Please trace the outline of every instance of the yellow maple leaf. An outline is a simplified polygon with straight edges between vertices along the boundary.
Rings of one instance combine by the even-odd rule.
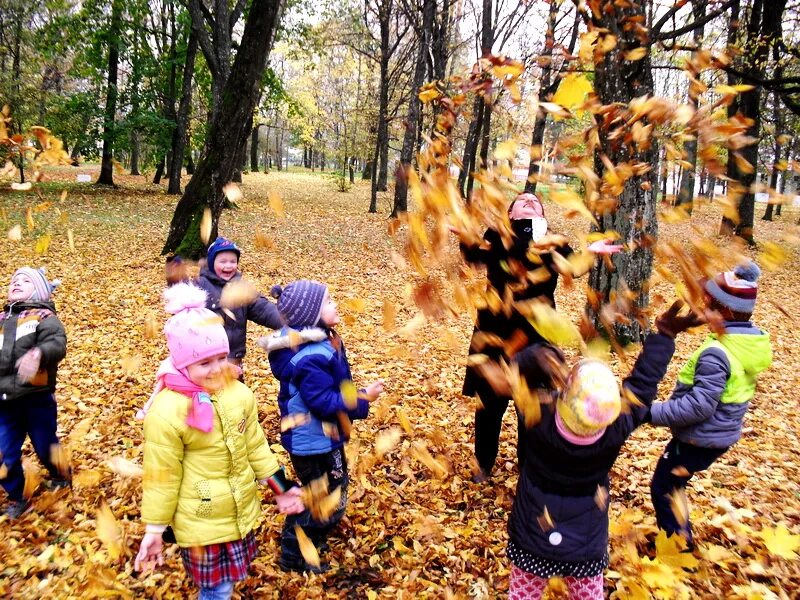
[[[560,105],[574,112],[578,117],[582,111],[576,111],[577,108],[583,105],[586,100],[587,95],[593,91],[593,87],[591,83],[584,73],[569,73],[562,79],[557,90],[552,99],[552,102]],[[556,114],[555,119],[561,118]]]
[[[223,308],[232,309],[249,305],[257,299],[259,294],[256,288],[250,282],[241,279],[227,283],[223,289],[220,298],[220,304]]]
[[[295,526],[295,532],[300,550],[303,557],[307,563],[315,567],[320,567],[320,558],[316,547],[300,526]]]
[[[285,211],[282,199],[278,193],[274,191],[270,191],[268,194],[268,200],[270,208],[274,211],[278,218],[284,218],[285,214]]]
[[[52,237],[50,233],[46,233],[38,238],[35,244],[34,250],[38,254],[45,254],[49,247]]]
[[[204,244],[208,244],[209,243],[212,227],[212,217],[210,208],[206,207],[203,212],[199,228],[200,232],[200,237]]]
[[[796,552],[800,546],[800,535],[793,534],[789,532],[785,524],[780,523],[775,529],[765,528],[758,534],[761,538],[768,551],[772,554],[788,559],[798,558]]]
[[[352,410],[356,408],[358,404],[358,390],[354,383],[350,380],[343,380],[340,385],[340,391],[345,405],[348,409]]]

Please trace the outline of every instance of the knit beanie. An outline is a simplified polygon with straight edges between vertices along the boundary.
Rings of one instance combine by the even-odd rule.
[[[192,284],[186,283],[178,283],[167,289],[164,293],[166,311],[174,315],[167,321],[164,329],[170,354],[175,367],[181,369],[210,357],[229,353],[229,342],[221,318],[213,312],[205,308],[206,300],[206,291]]]
[[[285,324],[289,327],[297,329],[315,326],[319,322],[324,299],[327,292],[327,285],[311,280],[297,280],[282,288],[278,284],[271,289],[271,295],[277,299],[277,308]]]
[[[220,236],[208,247],[207,254],[207,264],[210,271],[215,272],[214,267],[214,262],[218,253],[228,251],[236,253],[237,259],[241,258],[241,252],[237,245],[232,241]]]
[[[573,368],[568,377],[563,391],[557,402],[557,415],[568,430],[566,438],[571,433],[580,438],[592,438],[588,441],[593,441],[601,436],[606,426],[614,422],[620,414],[621,403],[618,383],[610,368],[600,360],[592,359],[584,359]]]
[[[535,195],[531,193],[522,193],[517,196],[509,208],[508,213],[510,219],[514,220],[540,218],[544,218],[544,213],[543,206],[539,198]]]
[[[11,280],[18,275],[25,275],[30,279],[34,287],[34,293],[27,299],[30,301],[50,301],[52,293],[59,284],[60,286],[60,280],[48,281],[44,268],[35,269],[26,266],[16,270]]]
[[[758,289],[757,281],[761,273],[760,269],[753,261],[737,265],[733,271],[721,273],[705,282],[705,290],[718,302],[736,312],[752,314],[754,310]]]

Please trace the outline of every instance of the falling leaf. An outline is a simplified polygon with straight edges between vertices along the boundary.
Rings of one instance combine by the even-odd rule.
[[[98,508],[96,518],[96,532],[98,537],[107,549],[110,557],[113,559],[119,558],[122,550],[122,533],[116,518],[104,499],[103,498]]]
[[[800,547],[800,535],[790,533],[785,524],[780,523],[773,529],[765,527],[758,535],[763,541],[767,549],[771,554],[788,559],[794,559],[798,556],[796,552]]]
[[[134,374],[140,369],[142,361],[142,357],[139,355],[128,355],[121,357],[120,364],[122,368],[124,373],[129,376]]]
[[[35,225],[33,217],[33,213],[31,207],[26,208],[26,221],[27,227],[29,232],[34,231]]]
[[[358,405],[358,390],[354,383],[350,380],[343,380],[340,385],[340,390],[344,404],[350,410],[355,410]]]
[[[268,199],[270,208],[274,211],[277,217],[281,219],[285,217],[284,205],[282,199],[278,193],[274,191],[270,191],[268,194]]]
[[[647,49],[644,47],[639,47],[634,49],[623,52],[623,58],[628,61],[637,61],[643,59],[647,53]]]
[[[382,326],[385,332],[393,331],[396,327],[396,323],[397,309],[393,302],[388,298],[384,298],[382,305]]]
[[[537,300],[520,302],[515,304],[522,314],[526,316],[539,334],[547,341],[558,346],[572,346],[579,345],[582,340],[578,328],[563,314],[557,311],[549,304]]]
[[[302,556],[309,565],[316,567],[320,567],[320,560],[318,552],[315,546],[300,526],[295,526],[294,529]]]
[[[281,418],[280,425],[280,430],[282,433],[311,422],[311,415],[308,413],[291,413]]]
[[[275,242],[270,238],[262,230],[258,230],[255,235],[255,247],[260,249],[269,250],[275,250]]]
[[[52,238],[51,233],[45,233],[37,239],[35,244],[34,249],[37,254],[45,254],[49,248]]]
[[[245,279],[237,279],[226,283],[220,296],[220,305],[224,308],[232,310],[244,306],[249,306],[259,297],[259,293],[255,286]]]
[[[74,237],[72,229],[67,229],[68,246],[71,252],[75,252],[75,248]]]
[[[561,81],[556,92],[552,98],[553,102],[570,110],[574,110],[583,105],[586,100],[587,95],[593,91],[593,87],[591,83],[584,73],[568,73]]]
[[[110,470],[119,475],[126,478],[130,478],[141,479],[144,474],[143,468],[139,465],[127,459],[120,456],[116,456],[107,460],[106,463]]]
[[[156,339],[159,335],[159,331],[160,327],[159,322],[155,315],[152,313],[150,313],[145,316],[144,325],[144,334],[145,338],[150,339]]]
[[[12,190],[19,191],[29,191],[32,187],[32,182],[29,181],[22,183],[17,182],[13,182],[10,186]]]
[[[689,509],[688,502],[685,491],[685,488],[676,488],[667,496],[669,497],[671,509],[676,519],[681,526],[686,526],[689,519]]]
[[[607,488],[598,485],[594,498],[596,504],[601,511],[605,511],[608,506],[608,498],[609,496]]]
[[[12,227],[8,232],[8,239],[15,242],[20,241],[22,237],[22,233],[21,226],[18,224]]]
[[[204,244],[208,245],[210,239],[212,228],[212,216],[210,208],[206,207],[204,209],[200,224],[200,238]]]
[[[392,427],[381,432],[376,436],[375,445],[375,452],[379,457],[383,457],[387,453],[395,447],[402,437],[402,431],[396,427]]]
[[[232,203],[236,203],[240,201],[243,197],[241,190],[237,183],[233,182],[229,182],[223,186],[222,190],[224,194],[228,201]]]
[[[66,479],[69,479],[71,472],[71,454],[65,446],[59,443],[50,445],[50,459],[53,465],[55,465],[60,475]]]
[[[699,562],[691,553],[685,552],[687,545],[686,540],[680,534],[674,534],[668,537],[664,530],[659,530],[655,540],[656,551],[656,555],[659,561],[674,568],[681,569],[692,569],[697,567]]]
[[[537,521],[542,531],[545,532],[549,531],[555,528],[555,524],[551,516],[547,507],[545,506],[542,514],[537,517]]]
[[[505,160],[512,161],[516,159],[518,144],[512,140],[508,140],[499,143],[494,151],[494,158],[497,160]]]

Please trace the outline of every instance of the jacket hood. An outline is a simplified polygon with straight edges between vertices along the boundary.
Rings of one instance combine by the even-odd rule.
[[[209,268],[208,263],[202,267],[200,272],[200,276],[207,279],[216,285],[223,286],[229,282],[241,278],[241,272],[237,271],[231,279],[227,280],[223,279],[217,275],[215,271]]]
[[[740,362],[747,373],[753,375],[757,375],[769,367],[772,361],[772,352],[769,334],[749,324],[737,324],[728,324],[727,333],[719,338],[719,342]]]
[[[272,371],[279,380],[283,378],[284,371],[299,347],[307,343],[323,341],[328,338],[328,333],[323,329],[314,327],[300,330],[295,330],[288,328],[284,328],[270,335],[260,338],[257,343],[263,349],[267,351]]]
[[[17,314],[25,310],[38,309],[46,309],[55,313],[56,311],[55,305],[53,301],[17,301],[19,302],[6,303],[3,311]]]

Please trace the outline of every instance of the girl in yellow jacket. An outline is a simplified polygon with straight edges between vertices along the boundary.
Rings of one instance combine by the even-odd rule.
[[[237,377],[227,359],[229,347],[222,320],[205,308],[206,292],[191,284],[177,284],[165,292],[167,311],[173,314],[165,326],[169,356],[158,370],[156,390],[144,409],[144,485],[141,515],[147,529],[134,564],[136,571],[163,564],[162,535],[171,524],[187,573],[199,588],[201,600],[222,600],[232,597],[234,582],[244,579],[257,550],[254,529],[261,515],[257,482],[273,489],[280,512],[290,514],[301,512],[300,488],[289,482],[271,451],[259,423],[253,393]]]

